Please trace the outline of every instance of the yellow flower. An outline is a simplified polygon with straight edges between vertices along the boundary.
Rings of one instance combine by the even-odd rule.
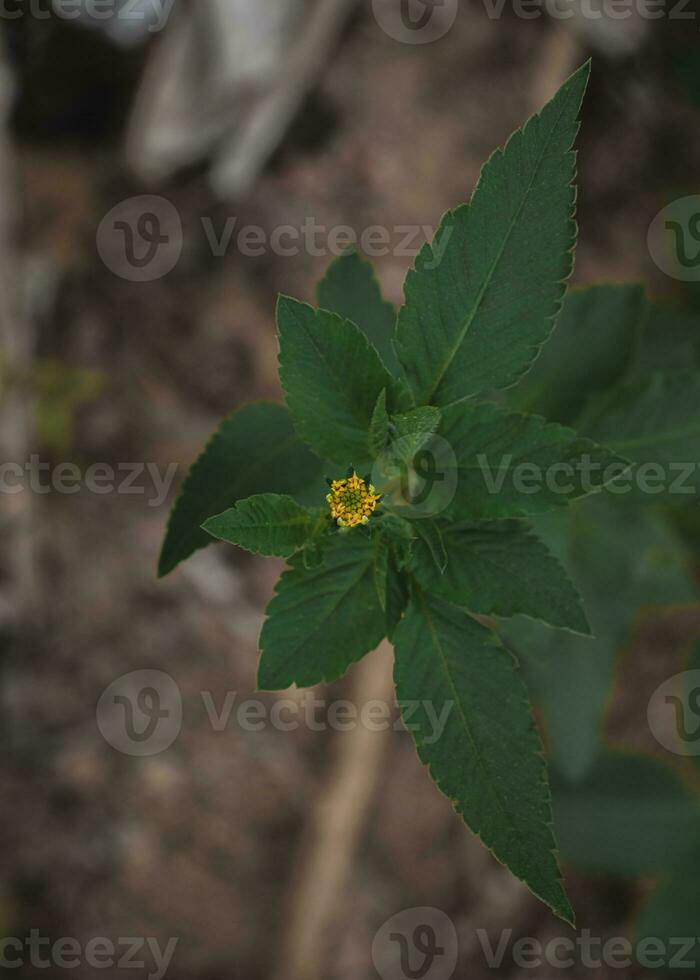
[[[352,471],[351,475],[344,479],[332,481],[330,485],[331,491],[326,498],[329,504],[331,517],[337,522],[338,526],[350,528],[362,524],[366,524],[374,511],[381,495],[377,494],[374,487]]]

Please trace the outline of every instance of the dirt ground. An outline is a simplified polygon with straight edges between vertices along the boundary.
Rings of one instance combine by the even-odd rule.
[[[469,197],[483,162],[562,80],[559,33],[549,20],[489,19],[480,3],[464,3],[451,33],[433,46],[399,45],[379,29],[367,5],[353,19],[271,164],[245,199],[214,203],[201,166],[154,188],[133,180],[122,160],[122,126],[148,52],[119,53],[69,27],[43,39],[19,33],[13,43],[18,85],[13,131],[35,339],[33,357],[100,373],[101,392],[78,410],[63,452],[34,438],[28,448],[49,462],[178,465],[177,484],[224,413],[252,399],[279,398],[273,316],[278,291],[309,300],[330,256],[212,256],[201,222],[204,215],[220,230],[228,216],[268,230],[313,216],[321,225],[435,225],[444,210]],[[281,564],[216,546],[202,552],[161,583],[154,570],[172,496],[154,507],[152,487],[143,494],[34,495],[30,549],[35,581],[18,616],[10,608],[12,556],[1,556],[7,593],[0,610],[5,803],[0,811],[3,859],[0,880],[0,933],[22,937],[34,928],[46,936],[179,938],[169,975],[181,980],[283,977],[280,957],[315,802],[322,799],[347,734],[324,731],[244,731],[234,722],[213,731],[201,693],[209,691],[217,707],[232,690],[240,702],[254,695],[258,631]],[[568,932],[471,837],[422,769],[406,732],[387,735],[377,785],[351,864],[351,872],[323,937],[323,980],[363,980],[374,976],[371,941],[382,923],[399,910],[428,905],[444,910],[456,925],[462,951],[456,977],[489,975],[475,929],[546,938]],[[580,235],[575,282],[642,279],[656,292],[672,291],[645,249],[648,224],[671,190],[692,186],[700,172],[700,116],[668,77],[668,53],[692,27],[658,21],[645,47],[621,59],[597,54],[580,144]],[[169,197],[183,217],[185,249],[176,270],[157,282],[133,284],[113,275],[96,253],[96,229],[109,208],[131,196],[152,191]],[[168,751],[150,758],[129,758],[106,744],[95,723],[95,707],[105,687],[125,673],[144,668],[166,671],[178,684],[185,709],[181,734]],[[568,880],[580,925],[603,937],[626,934],[640,892],[634,886],[573,876]],[[698,623],[669,618],[648,627],[631,656],[671,668],[681,641]],[[614,738],[637,741],[645,692],[635,687],[614,716]],[[376,261],[386,296],[398,304],[410,256],[390,255]],[[355,680],[353,671],[322,697],[347,697]],[[60,973],[92,979],[96,971],[85,965]],[[14,976],[48,975],[27,963]],[[524,973],[506,961],[499,972],[509,978]],[[591,52],[579,42],[572,53],[579,62]]]

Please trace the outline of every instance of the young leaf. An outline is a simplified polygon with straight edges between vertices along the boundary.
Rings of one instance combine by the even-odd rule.
[[[544,347],[541,354],[521,383],[509,393],[508,404],[514,410],[536,413],[561,424],[573,424],[590,395],[609,388],[621,380],[629,368],[647,308],[643,289],[640,285],[602,284],[582,289],[568,290],[553,336]]]
[[[335,534],[324,553],[324,564],[315,570],[305,569],[295,557],[292,568],[283,574],[277,586],[276,595],[269,604],[260,642],[262,652],[257,683],[262,690],[286,689],[293,684],[302,687],[333,681],[343,675],[350,665],[375,648],[384,636],[384,618],[374,581],[374,543],[359,531],[353,530],[345,534]]]
[[[342,465],[353,465],[360,468],[370,464],[368,432],[376,403],[382,389],[391,390],[393,382],[376,353],[360,330],[352,323],[324,310],[318,310],[287,297],[280,297],[277,314],[280,344],[280,377],[297,430],[317,454]]]
[[[555,506],[563,506],[571,500],[599,489],[626,469],[626,463],[609,450],[581,437],[571,429],[547,422],[538,416],[509,413],[491,403],[476,404],[469,402],[444,411],[440,434],[451,446],[455,454],[458,480],[453,510],[456,519],[512,517],[541,512]]]
[[[500,644],[495,635],[460,610],[424,593],[415,598],[395,632],[395,678],[399,702],[421,705],[409,721],[421,757],[441,791],[451,800],[465,821],[502,862],[560,917],[571,923],[573,917],[554,854],[555,845],[551,823],[550,800],[542,748],[515,660]],[[448,714],[438,738],[428,717]],[[427,703],[432,707],[430,716],[423,706]]]
[[[629,485],[636,493],[658,502],[660,494],[684,503],[698,490],[697,462],[700,458],[700,371],[685,371],[668,374],[657,374],[615,389],[592,400],[581,423],[582,431],[634,462],[637,479],[630,481]],[[653,471],[647,467],[641,471],[641,464],[656,464]]]
[[[398,439],[409,438],[416,441],[416,448],[420,448],[437,430],[440,423],[441,415],[439,409],[433,406],[424,406],[407,413],[396,415],[392,418],[395,434]]]
[[[442,538],[446,555],[446,570],[440,575],[423,540],[416,545],[412,567],[419,581],[430,591],[474,613],[510,617],[520,614],[579,634],[590,635],[590,629],[579,595],[561,564],[522,522],[510,520],[501,522],[461,523],[443,527]],[[418,521],[418,529],[426,522]]]
[[[572,148],[578,129],[578,116],[591,67],[587,63],[566,82],[551,102],[510,139],[504,150],[497,151],[485,166],[470,204],[447,213],[433,243],[424,247],[405,283],[406,304],[399,313],[396,346],[399,358],[418,404],[448,405],[487,390],[505,388],[515,383],[528,369],[552,331],[572,269],[575,238],[575,155]]]
[[[380,529],[396,542],[403,543],[411,542],[416,536],[414,523],[388,511],[382,511],[375,517],[373,522],[376,528]]]
[[[382,298],[381,291],[371,264],[352,249],[346,252],[332,263],[317,288],[317,299],[320,307],[356,324],[365,334],[379,354],[387,368],[394,374],[399,372],[392,341],[396,320],[396,312],[393,306]]]
[[[289,557],[302,547],[312,534],[318,515],[301,506],[292,497],[273,494],[260,494],[239,501],[234,507],[210,519],[203,524],[203,528],[214,537],[237,545],[251,552],[268,556]]]
[[[246,406],[227,417],[190,470],[171,514],[158,566],[158,576],[165,576],[195,551],[212,543],[214,539],[200,526],[209,518],[232,506],[239,500],[261,492],[295,493],[320,476],[321,463],[303,444],[293,427],[287,408],[273,403],[259,403]]]
[[[441,419],[440,411],[432,406],[425,406],[403,414],[393,416],[392,421],[394,436],[390,449],[391,455],[404,461],[410,463],[418,451],[423,448],[437,430]]]
[[[379,456],[385,450],[389,433],[389,418],[386,407],[386,389],[382,389],[378,398],[372,415],[368,437],[368,443],[370,454],[375,458]]]

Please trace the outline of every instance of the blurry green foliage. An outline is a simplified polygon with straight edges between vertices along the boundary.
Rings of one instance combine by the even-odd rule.
[[[43,448],[56,455],[62,455],[70,449],[74,439],[74,430],[76,414],[79,408],[97,398],[103,388],[104,378],[100,371],[70,367],[58,358],[39,359],[33,364],[29,373],[21,375],[9,364],[7,359],[0,350],[0,400],[15,386],[22,386],[33,407],[36,442]]]
[[[73,442],[76,412],[81,406],[94,400],[102,389],[104,381],[102,374],[96,371],[69,367],[56,358],[39,361],[34,367],[32,381],[35,400],[35,421],[37,441],[50,452],[59,455],[69,450]]]

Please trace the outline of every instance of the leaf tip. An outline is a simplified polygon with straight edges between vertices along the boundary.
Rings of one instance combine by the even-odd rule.
[[[576,917],[573,909],[565,895],[564,899],[560,906],[552,909],[555,915],[568,925],[573,929],[576,929]]]
[[[277,297],[276,307],[275,311],[276,315],[276,321],[279,326],[280,317],[286,309],[290,311],[300,305],[299,301],[288,295],[280,292]]]
[[[166,554],[164,547],[160,554],[157,565],[156,574],[157,579],[161,580],[167,576],[173,569],[173,566]]]
[[[209,518],[200,525],[201,529],[203,530],[215,538],[219,537],[215,529],[217,525],[217,517],[215,516]]]
[[[564,84],[564,88],[580,88],[580,104],[582,102],[588,86],[592,70],[592,58],[589,57],[569,78]]]
[[[176,550],[173,546],[172,526],[169,522],[158,559],[156,571],[156,575],[159,580],[164,578],[172,572],[178,565],[182,559],[176,554]]]

